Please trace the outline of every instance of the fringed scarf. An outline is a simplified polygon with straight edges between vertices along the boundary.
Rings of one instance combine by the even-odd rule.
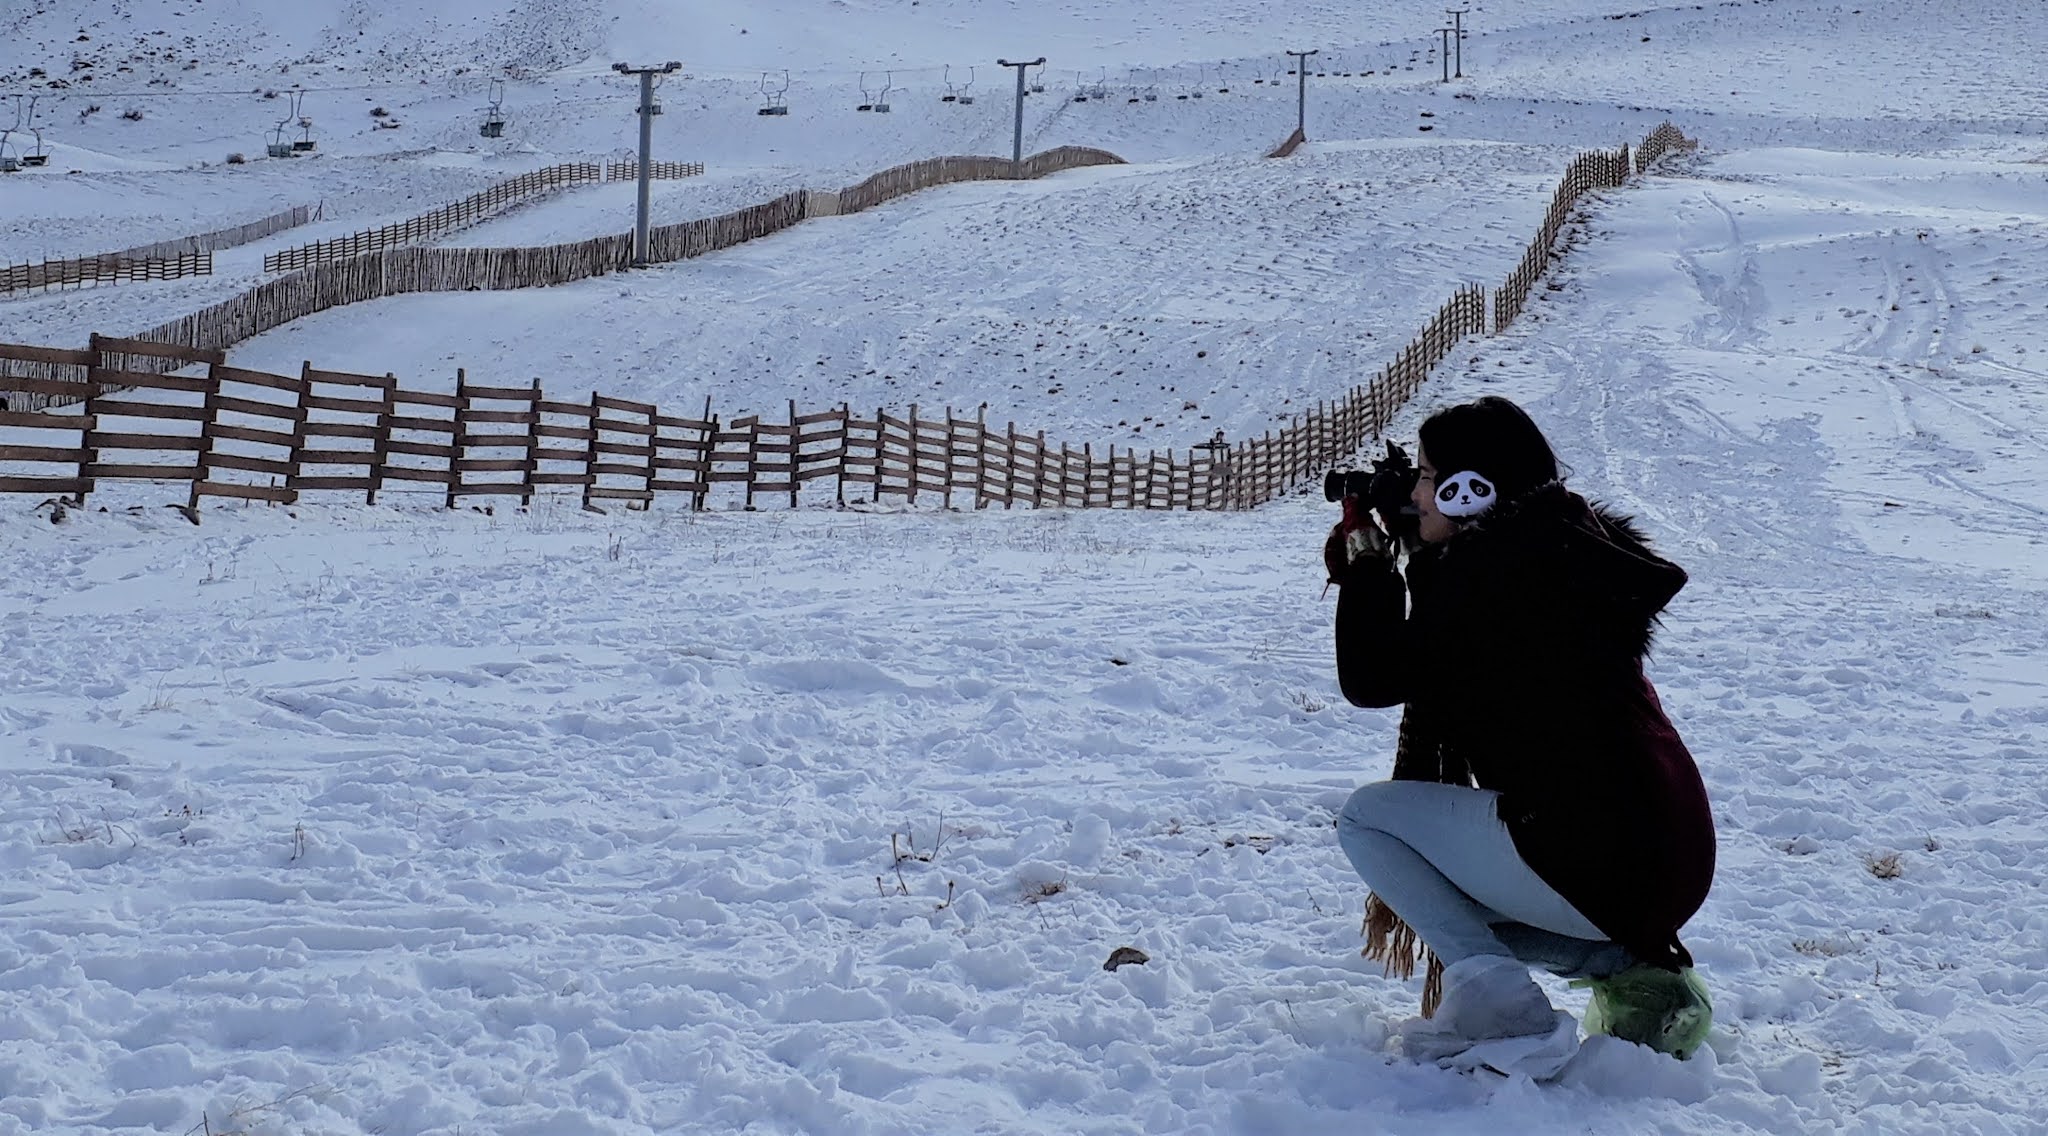
[[[1362,933],[1366,940],[1362,956],[1382,963],[1387,974],[1410,979],[1419,960],[1426,962],[1420,1014],[1432,1019],[1441,1001],[1443,964],[1410,927],[1376,895],[1367,895]],[[1429,714],[1411,703],[1405,707],[1400,725],[1392,779],[1471,785],[1469,765],[1443,744],[1439,733],[1431,726]]]

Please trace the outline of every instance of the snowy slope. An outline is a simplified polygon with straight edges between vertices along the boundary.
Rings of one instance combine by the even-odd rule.
[[[548,291],[402,297],[325,313],[253,340],[235,353],[244,366],[290,371],[308,357],[331,369],[401,372],[413,386],[451,389],[457,364],[476,382],[511,386],[536,378],[567,396],[592,390],[691,409],[708,397],[727,414],[852,406],[953,406],[1072,440],[1182,448],[1224,429],[1233,436],[1255,432],[1371,377],[1464,281],[1502,278],[1513,266],[1571,152],[1537,147],[1332,144],[1303,157],[1282,181],[1258,158],[1103,168],[1027,183],[947,187],[858,216],[823,219],[724,255]],[[528,226],[551,211],[536,210],[457,237],[462,244],[545,240]]]
[[[1344,708],[1332,692],[1314,548],[1327,508],[1303,499],[1249,515],[677,513],[597,518],[557,503],[527,515],[337,506],[216,511],[196,530],[162,508],[14,527],[6,725],[20,771],[4,811],[15,936],[2,979],[21,994],[7,1114],[25,1131],[180,1130],[204,1115],[288,1131],[720,1132],[1811,1131],[2032,1131],[2047,1123],[2038,772],[2048,741],[2039,486],[2048,466],[2030,374],[2044,219],[1985,226],[2038,171],[1868,159],[1816,177],[1806,155],[1755,152],[1617,195],[1522,326],[1465,354],[1412,414],[1486,390],[1522,399],[1551,432],[1582,490],[1639,513],[1694,580],[1668,617],[1652,673],[1706,773],[1723,837],[1719,883],[1689,935],[1720,1006],[1712,1051],[1685,1065],[1596,1041],[1560,1086],[1478,1082],[1390,1059],[1387,1038],[1415,997],[1356,958],[1358,888],[1329,839],[1330,816],[1352,785],[1387,768],[1393,716]],[[1126,944],[1154,961],[1105,974],[1099,961]]]
[[[1104,143],[1141,163],[1028,184],[950,187],[693,263],[550,293],[411,297],[309,319],[238,350],[235,361],[289,371],[301,357],[443,379],[457,366],[672,397],[942,399],[1090,432],[1127,420],[1176,443],[1354,382],[1455,282],[1512,264],[1570,150],[1639,136],[1670,105],[1707,151],[1598,202],[1517,326],[1454,356],[1395,432],[1436,406],[1493,391],[1529,405],[1587,493],[1634,513],[1693,577],[1664,622],[1652,677],[1705,772],[1722,838],[1717,888],[1687,932],[1719,1007],[1710,1050],[1683,1064],[1596,1039],[1560,1085],[1468,1078],[1401,1061],[1390,1039],[1418,993],[1357,958],[1360,888],[1329,833],[1346,793],[1389,767],[1395,720],[1335,695],[1317,550],[1330,510],[1307,498],[1244,514],[729,512],[440,511],[430,501],[210,510],[195,529],[149,484],[108,485],[58,526],[13,497],[0,516],[0,1133],[1325,1132],[2014,1133],[2048,1131],[2048,946],[2042,875],[2048,717],[2048,335],[2048,156],[2020,44],[2044,37],[2038,5],[1997,14],[1926,0],[1616,8],[1559,0],[1477,18],[1467,85],[1429,85],[1425,9],[1289,8],[1303,30],[1364,48],[1399,38],[1398,75],[1319,83],[1317,143],[1286,164],[1252,160],[1290,121],[1288,91],[1166,104],[1033,104],[1034,138]],[[323,158],[199,170],[275,101],[163,96],[137,124],[104,113],[74,126],[80,175],[0,181],[7,255],[117,247],[329,195],[339,228],[404,215],[560,155],[616,149],[631,130],[615,81],[581,74],[621,42],[601,16],[656,22],[655,7],[437,5],[412,18],[373,5],[43,4],[9,12],[11,53],[146,24],[211,45],[190,85],[268,81],[279,62],[341,82],[380,50],[407,68],[397,132],[323,115]],[[736,34],[732,7],[660,8],[727,62],[813,68],[814,97],[784,124],[756,118],[745,78],[670,86],[661,147],[724,167],[662,191],[668,217],[786,184],[836,184],[903,158],[999,145],[1001,107],[948,118],[931,85],[887,121],[847,110],[858,62],[1010,50],[1014,34],[1180,71],[1290,35],[1268,11],[1222,5],[788,4]],[[233,281],[223,278],[0,302],[0,340],[71,342],[75,332],[157,322]],[[498,149],[390,156],[429,137],[470,148],[482,84],[447,73],[508,33],[531,36],[523,136]],[[459,240],[549,240],[624,227],[614,186],[518,213]],[[1259,343],[1241,367],[1207,335]],[[1124,944],[1151,962],[1102,971]]]

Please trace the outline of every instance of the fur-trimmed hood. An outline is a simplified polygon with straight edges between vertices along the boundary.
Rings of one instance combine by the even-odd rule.
[[[1620,642],[1638,661],[1647,655],[1662,611],[1688,581],[1684,569],[1656,554],[1634,518],[1586,500],[1555,480],[1500,503],[1475,519],[1461,523],[1450,540],[1418,550],[1411,559],[1410,580],[1430,592],[1430,583],[1448,573],[1514,583],[1503,590],[1523,595],[1537,594],[1575,601],[1584,617]]]

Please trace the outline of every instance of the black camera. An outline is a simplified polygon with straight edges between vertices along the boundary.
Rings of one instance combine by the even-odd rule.
[[[1335,502],[1350,498],[1358,499],[1371,508],[1390,536],[1412,544],[1419,539],[1419,515],[1410,498],[1421,475],[1403,448],[1389,441],[1385,457],[1375,460],[1370,470],[1333,470],[1326,475],[1324,487],[1326,500]]]
[[[1324,488],[1326,501],[1337,502],[1347,497],[1364,498],[1369,494],[1372,474],[1367,470],[1333,470],[1326,474]]]

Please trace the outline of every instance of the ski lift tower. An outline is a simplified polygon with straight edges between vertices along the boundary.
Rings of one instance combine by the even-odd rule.
[[[640,81],[638,177],[636,219],[632,255],[633,267],[646,267],[649,262],[649,216],[651,165],[652,117],[659,112],[654,96],[655,77],[672,74],[680,69],[680,61],[668,61],[660,65],[635,68],[625,62],[613,63],[612,69],[619,74],[637,76]]]
[[[1299,61],[1295,70],[1298,78],[1298,101],[1297,132],[1305,138],[1306,82],[1308,75],[1308,59],[1319,54],[1320,48],[1300,52],[1289,50],[1285,53]]]
[[[1023,118],[1023,105],[1026,94],[1026,72],[1033,67],[1042,68],[1047,59],[1042,56],[1034,61],[1012,63],[1005,59],[998,59],[998,65],[1007,68],[1015,68],[1017,72],[1015,111],[1015,129],[1013,139],[1013,156],[1012,177],[1017,176],[1021,169]],[[1042,87],[1035,88],[1042,92]]]

